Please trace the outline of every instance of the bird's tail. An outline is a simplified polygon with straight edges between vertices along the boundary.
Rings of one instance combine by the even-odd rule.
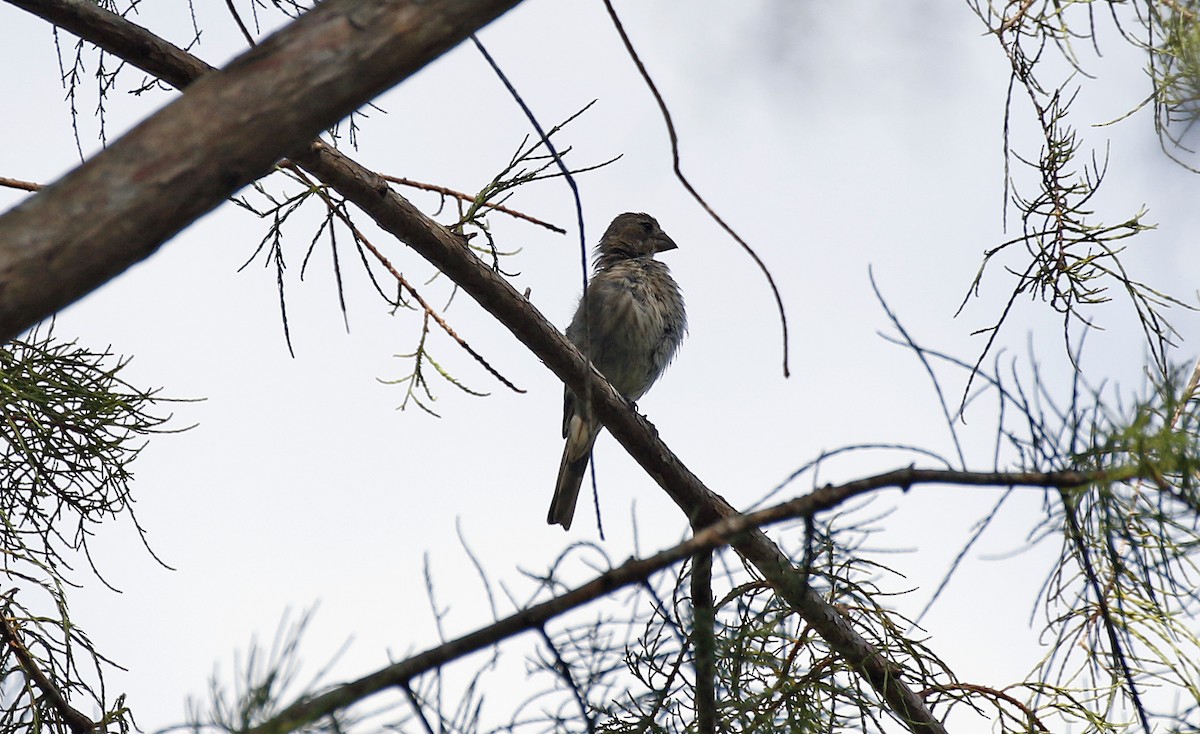
[[[555,491],[547,518],[547,524],[560,524],[566,531],[571,527],[580,491],[589,460],[598,432],[598,427],[589,426],[581,417],[576,416],[569,421],[567,439],[560,465]]]

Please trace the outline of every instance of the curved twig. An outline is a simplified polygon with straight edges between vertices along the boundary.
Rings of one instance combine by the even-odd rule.
[[[785,377],[790,377],[788,325],[781,294],[770,271],[752,247],[727,223],[719,216],[693,186],[683,173],[681,167],[677,133],[668,107],[632,44],[610,0],[603,0],[605,6],[615,27],[623,42],[627,51],[655,99],[659,107],[669,135],[672,152],[674,173],[684,187],[718,225],[738,243],[752,259],[766,278],[776,302],[782,331],[783,363],[783,373]]]

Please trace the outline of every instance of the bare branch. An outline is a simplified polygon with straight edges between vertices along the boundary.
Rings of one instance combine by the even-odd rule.
[[[391,262],[365,235],[353,222],[342,207],[336,205],[327,192],[316,187],[301,169],[295,172],[301,179],[314,188],[332,215],[337,217],[349,229],[356,240],[364,246],[393,277],[401,288],[407,291],[423,310],[427,319],[432,318],[440,328],[490,374],[512,391],[524,394],[525,390],[518,387],[500,373],[479,353],[464,340],[436,310],[432,308],[424,298],[395,267]]]
[[[380,174],[383,179],[390,182],[422,190],[434,192],[466,202],[474,202],[476,196],[438,185],[426,183],[402,177]],[[543,227],[559,234],[565,234],[567,230],[524,213],[496,203],[486,203],[485,207],[534,224]],[[0,179],[1,185],[5,179]]]
[[[0,177],[0,186],[34,192],[41,190],[44,186],[38,183],[3,177]]]
[[[715,609],[712,588],[712,550],[698,553],[692,557],[691,582],[691,595],[693,611],[693,623],[692,640],[694,652],[696,726],[698,734],[714,734],[718,731],[715,694],[716,672]]]
[[[748,254],[764,275],[775,298],[782,332],[783,376],[790,377],[789,362],[789,348],[788,325],[781,295],[770,271],[752,247],[728,224],[718,215],[684,175],[681,168],[678,139],[672,118],[665,101],[633,46],[610,0],[603,0],[612,21],[629,55],[656,101],[659,107],[668,132],[672,151],[674,173],[685,189],[720,227],[726,231]]]
[[[421,68],[521,0],[448,0],[434,4],[407,0],[328,0],[235,60],[228,67],[193,84],[187,94],[161,110],[79,168],[0,217],[0,341],[9,339],[119,274],[243,186],[269,171],[276,161],[302,147],[354,109]],[[50,3],[39,0],[13,0],[15,5],[36,12]]]

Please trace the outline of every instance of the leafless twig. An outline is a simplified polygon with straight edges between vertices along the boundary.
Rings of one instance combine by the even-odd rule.
[[[0,187],[13,188],[33,192],[39,191],[43,188],[42,184],[4,177],[0,177]]]
[[[677,133],[669,110],[662,96],[632,44],[610,0],[603,0],[611,19],[629,54],[660,108],[670,139],[672,152],[674,173],[684,187],[718,225],[728,233],[749,255],[766,278],[776,301],[782,332],[783,362],[783,373],[785,377],[790,377],[788,325],[782,298],[770,271],[752,247],[727,223],[719,216],[698,192],[682,172],[681,167]]]
[[[467,202],[473,202],[476,197],[472,195],[442,186],[421,182],[406,178],[393,176],[380,173],[380,177],[387,181],[410,187],[433,192],[448,196]],[[555,225],[536,218],[532,216],[499,204],[487,203],[485,207],[532,223],[560,234],[566,234],[566,230]]]

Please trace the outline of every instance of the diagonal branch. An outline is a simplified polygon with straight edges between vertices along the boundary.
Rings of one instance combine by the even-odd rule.
[[[12,651],[16,658],[21,672],[31,679],[47,704],[54,709],[74,734],[92,734],[98,726],[88,716],[71,706],[62,691],[50,680],[21,640],[19,632],[13,619],[7,616],[0,616],[0,644]]]
[[[578,395],[590,395],[596,415],[630,454],[682,509],[694,528],[740,516],[724,499],[711,492],[662,442],[653,426],[628,404],[533,305],[471,252],[462,238],[444,229],[391,189],[380,176],[319,141],[302,151],[290,113],[281,125],[271,125],[259,114],[252,115],[255,125],[229,128],[211,103],[222,100],[236,121],[244,116],[229,109],[230,91],[238,107],[286,112],[270,102],[285,98],[287,109],[309,109],[296,101],[330,95],[346,100],[341,90],[291,85],[282,90],[241,84],[287,40],[298,37],[306,54],[287,44],[303,74],[327,79],[331,73],[305,56],[331,61],[312,49],[326,47],[309,36],[327,25],[349,37],[362,32],[386,47],[406,44],[377,38],[372,29],[383,27],[385,36],[412,31],[390,15],[346,18],[348,6],[379,10],[373,0],[329,0],[228,68],[190,86],[186,95],[78,170],[0,219],[0,243],[14,242],[25,248],[42,241],[41,257],[61,260],[65,252],[75,252],[54,223],[94,218],[120,230],[117,240],[96,235],[78,240],[88,248],[90,277],[58,289],[53,300],[11,286],[12,252],[7,243],[0,251],[0,338],[13,334],[85,293],[151,252],[186,224],[219,204],[225,196],[287,154],[432,263],[500,321]],[[734,537],[732,545],[816,631],[866,678],[895,716],[913,732],[928,734],[945,732],[919,696],[902,679],[902,671],[856,631],[848,620],[810,588],[786,555],[758,529]],[[161,155],[133,172],[154,178],[152,188],[182,187],[168,196],[172,207],[184,203],[171,217],[162,217],[163,203],[135,174],[113,178],[103,163],[137,148],[137,141],[161,127],[161,119],[176,120],[183,111],[204,121],[220,133],[170,141],[175,157]],[[8,0],[39,15],[50,6],[59,17],[54,22],[123,57],[121,41],[96,30],[100,19],[137,36],[136,26],[83,0]],[[70,197],[86,197],[88,207],[115,190],[128,205],[121,209],[128,222],[82,215]],[[128,61],[156,75],[156,63],[167,63],[176,75],[188,66],[175,55],[167,57],[127,57]],[[186,178],[154,176],[159,165],[207,182],[199,187]],[[518,0],[471,3],[488,8],[489,19]],[[343,64],[335,74],[338,82],[361,90]],[[427,4],[401,2],[414,16],[432,12]],[[463,11],[455,18],[465,24],[466,0],[437,3]],[[371,64],[389,69],[402,64],[373,57]],[[189,148],[201,156],[179,165]],[[30,209],[40,209],[43,219],[30,219]],[[227,158],[230,149],[247,158]],[[85,18],[77,24],[66,16]],[[177,123],[168,129],[180,135]]]
[[[74,171],[0,216],[0,341],[8,340],[124,271],[245,185],[267,173],[278,160],[301,148],[356,108],[411,75],[521,0],[327,0],[232,62],[227,68],[191,83],[183,95]],[[142,41],[128,61],[139,66],[159,64],[169,45],[130,24],[124,29]],[[93,3],[13,0],[14,5],[33,12],[53,7],[55,14],[81,16]],[[93,12],[87,19],[110,26],[113,19]],[[76,30],[84,38],[99,34],[95,25]],[[182,66],[167,80],[185,84]],[[192,80],[204,67],[195,61],[190,66]]]
[[[834,486],[822,487],[810,493],[757,512],[731,516],[697,531],[686,541],[645,558],[633,558],[571,590],[539,604],[521,610],[494,623],[312,697],[303,697],[247,734],[281,734],[298,729],[372,695],[397,686],[405,688],[411,679],[458,659],[529,631],[540,631],[548,621],[628,586],[645,582],[651,575],[685,560],[712,553],[714,549],[735,543],[737,538],[768,524],[808,516],[834,508],[855,497],[881,489],[896,488],[907,490],[917,484],[946,485],[1053,487],[1068,489],[1095,483],[1125,480],[1137,476],[1132,468],[1106,472],[975,472],[905,468]]]
[[[653,426],[635,411],[580,354],[561,333],[504,279],[474,256],[463,241],[420,213],[413,205],[388,188],[376,174],[319,143],[296,161],[373,217],[382,228],[397,236],[460,286],[513,333],[578,395],[590,395],[594,411],[608,430],[685,513],[694,527],[703,527],[739,513],[722,498],[710,491],[663,443]],[[737,551],[755,566],[792,608],[796,609],[835,650],[853,664],[883,698],[895,715],[914,732],[941,732],[945,731],[920,699],[901,679],[901,670],[858,633],[842,615],[810,588],[783,552],[760,531],[752,531],[732,542]]]

